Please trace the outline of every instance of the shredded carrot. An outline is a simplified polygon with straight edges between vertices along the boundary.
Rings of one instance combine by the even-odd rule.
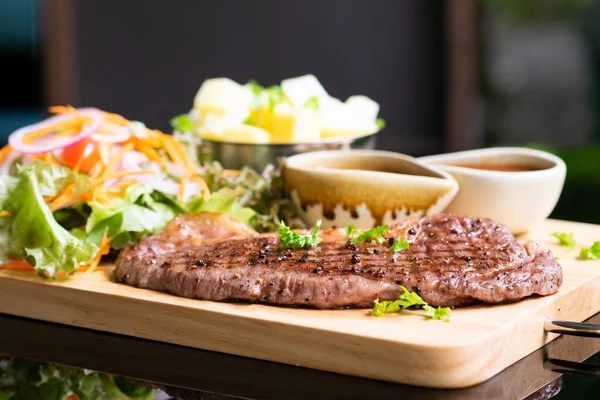
[[[93,185],[98,186],[108,181],[125,177],[135,175],[141,175],[156,174],[156,171],[152,170],[138,170],[136,171],[123,171],[106,175],[106,176],[99,180],[93,182]]]
[[[159,163],[162,168],[166,166],[165,160],[149,145],[136,138],[133,142],[135,146],[135,148],[144,154],[152,161]]]
[[[82,156],[81,158],[80,156],[76,164],[73,168],[73,172],[78,173],[79,173],[82,163],[83,163],[84,157]]]
[[[70,113],[79,114],[76,108],[73,107],[69,105],[65,106],[53,106],[49,107],[48,111],[51,113],[55,114],[59,114]]]
[[[73,184],[67,186],[62,192],[62,193],[55,198],[49,205],[50,210],[54,212],[55,211],[65,207],[76,202],[77,198],[73,190]]]
[[[112,113],[104,112],[104,116],[107,121],[120,125],[124,126],[129,124],[130,121],[120,115]]]
[[[110,160],[107,164],[102,173],[101,176],[106,175],[113,170],[114,170],[125,154],[134,149],[134,145],[130,143],[124,145],[114,157],[110,159]]]
[[[52,153],[48,152],[44,154],[44,162],[48,163],[49,164],[56,164],[54,157],[53,157]]]
[[[184,162],[179,155],[178,149],[174,146],[173,142],[165,137],[163,143],[164,148],[167,153],[172,161],[180,167],[186,168]]]
[[[17,270],[32,270],[35,268],[28,263],[28,262],[21,260],[11,260],[11,262],[3,266],[2,267],[6,269]]]
[[[110,245],[112,238],[107,237],[108,227],[104,232],[103,237],[99,246],[98,252],[96,254],[84,274],[90,274],[96,269],[100,262],[102,257],[103,256],[109,253],[110,249]]]
[[[94,179],[95,179],[100,176],[104,167],[106,167],[101,163],[97,163],[92,167],[88,173],[91,178]]]
[[[9,217],[10,215],[11,214],[7,211],[3,210],[4,211],[0,211],[0,217]]]
[[[185,191],[187,182],[189,179],[189,177],[184,175],[180,180],[179,197],[180,200],[183,204],[185,201]]]
[[[204,180],[200,175],[195,175],[191,177],[191,179],[197,182],[202,188],[202,196],[204,200],[208,200],[209,199],[211,194],[209,189],[208,186]]]
[[[6,158],[10,153],[12,150],[11,146],[9,145],[5,145],[0,151],[0,164],[3,163]]]
[[[112,144],[107,142],[100,142],[99,147],[99,155],[100,160],[103,165],[104,166],[108,165],[110,156],[110,151]]]

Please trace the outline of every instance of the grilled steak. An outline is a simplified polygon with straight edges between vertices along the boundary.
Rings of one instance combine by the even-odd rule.
[[[476,302],[499,303],[517,300],[534,294],[547,295],[555,293],[562,283],[562,270],[550,251],[541,249],[534,242],[516,240],[507,227],[487,219],[442,214],[393,225],[385,235],[386,242],[382,244],[365,243],[353,244],[337,229],[319,231],[322,241],[317,248],[292,250],[278,248],[280,243],[277,234],[256,235],[246,230],[235,230],[236,238],[201,244],[179,243],[173,245],[165,242],[165,234],[147,238],[120,253],[114,275],[115,281],[139,287],[167,292],[185,297],[210,300],[234,300],[320,308],[371,307],[374,299],[388,300],[397,299],[401,292],[400,285],[419,293],[427,303],[437,306],[461,306]],[[390,241],[400,236],[410,242],[410,249],[395,253],[390,250]],[[174,233],[186,218],[201,224],[207,216],[182,216],[165,230]]]

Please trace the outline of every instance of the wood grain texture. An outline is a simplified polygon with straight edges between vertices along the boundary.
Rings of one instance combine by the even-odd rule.
[[[573,232],[580,245],[589,246],[596,239],[600,239],[600,226],[548,220],[530,235],[542,246],[552,248],[563,266],[564,283],[557,295],[546,297],[538,297],[502,306],[483,305],[454,310],[451,323],[427,320],[418,312],[409,312],[377,318],[369,315],[368,310],[306,310],[237,303],[221,303],[192,300],[116,284],[108,279],[113,267],[107,266],[91,275],[78,274],[64,282],[48,282],[30,273],[19,271],[0,271],[0,312],[32,318],[250,357],[352,375],[428,387],[457,388],[471,386],[486,380],[556,337],[544,334],[542,327],[545,317],[581,321],[600,311],[600,261],[576,261],[577,251],[566,254],[548,234],[556,230]]]

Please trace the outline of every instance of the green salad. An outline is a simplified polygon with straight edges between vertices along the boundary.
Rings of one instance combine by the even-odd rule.
[[[179,214],[208,211],[227,214],[262,232],[276,230],[281,219],[292,224],[295,216],[292,205],[285,195],[279,169],[271,166],[261,173],[246,168],[233,174],[215,163],[200,167],[183,142],[172,136],[148,128],[140,122],[130,121],[118,115],[91,108],[52,107],[56,115],[36,124],[19,129],[9,136],[9,144],[0,150],[0,265],[6,268],[35,269],[39,275],[50,278],[62,278],[81,269],[93,270],[107,254],[137,240],[142,236],[156,233]]]

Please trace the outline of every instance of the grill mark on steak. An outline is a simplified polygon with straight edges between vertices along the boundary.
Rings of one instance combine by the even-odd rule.
[[[238,300],[273,304],[321,308],[372,307],[374,299],[396,300],[401,292],[400,285],[419,293],[424,300],[433,306],[462,306],[477,302],[498,303],[513,301],[535,294],[544,295],[554,294],[562,283],[562,270],[550,251],[541,249],[535,242],[516,240],[507,227],[490,220],[461,216],[441,214],[405,222],[389,228],[383,245],[365,243],[347,245],[349,240],[336,229],[319,231],[322,241],[317,249],[278,249],[280,239],[274,234],[257,235],[237,230],[238,238],[200,244],[165,245],[163,234],[145,239],[121,251],[114,274],[115,281],[139,287],[167,292],[185,297],[210,300]],[[390,250],[387,240],[399,236],[409,240],[411,249],[395,253]],[[203,218],[195,216],[196,223],[201,223]],[[246,234],[252,237],[238,237]]]

